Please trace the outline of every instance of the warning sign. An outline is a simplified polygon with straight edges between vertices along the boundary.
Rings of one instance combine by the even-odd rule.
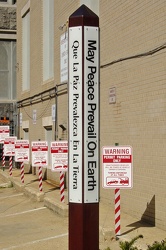
[[[14,137],[9,137],[5,138],[4,143],[4,155],[7,156],[15,156],[15,142],[17,138],[17,137],[12,136]]]
[[[0,144],[3,144],[5,139],[5,138],[9,136],[9,126],[0,126]]]
[[[102,154],[103,176],[102,180],[103,188],[132,188],[133,184],[132,175],[133,174],[132,167],[132,158],[133,160],[132,153],[132,147],[128,146],[109,146],[107,147],[103,147],[102,150]]]
[[[30,158],[29,160],[29,140],[16,140],[15,145],[15,161],[18,162],[29,162]]]
[[[67,171],[68,167],[68,142],[66,141],[53,141],[55,142],[51,142],[51,151],[52,167],[52,171]]]
[[[34,141],[32,142],[31,142],[32,158],[32,166],[35,167],[46,167],[48,164],[48,143],[45,141]]]

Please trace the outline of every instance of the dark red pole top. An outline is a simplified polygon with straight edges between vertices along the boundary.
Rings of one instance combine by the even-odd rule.
[[[84,26],[100,27],[99,26],[99,17],[91,10],[86,6],[84,5],[81,6],[69,17],[69,27]]]

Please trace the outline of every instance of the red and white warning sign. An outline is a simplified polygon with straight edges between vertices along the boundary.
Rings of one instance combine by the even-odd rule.
[[[32,159],[32,166],[35,167],[39,167],[37,166],[41,167],[39,166],[46,167],[48,164],[48,145],[47,141],[34,141],[31,143]]]
[[[3,144],[5,139],[5,138],[9,136],[9,126],[0,126],[0,143]]]
[[[29,162],[29,140],[16,140],[15,143],[15,161],[18,162]]]
[[[133,160],[132,151],[132,147],[130,146],[110,146],[106,147],[102,147],[102,155],[103,175],[102,180],[103,188],[132,188],[133,184],[133,180],[132,175],[133,175],[132,164],[132,158]]]
[[[68,142],[66,141],[53,141],[55,142],[51,142],[51,151],[52,167],[52,171],[67,171],[68,167]]]
[[[17,138],[18,137],[14,137],[15,136],[11,137],[6,137],[4,141],[4,155],[7,156],[15,156],[15,142]]]

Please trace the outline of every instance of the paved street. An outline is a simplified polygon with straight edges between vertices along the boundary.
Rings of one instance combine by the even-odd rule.
[[[68,235],[68,219],[60,216],[43,206],[43,202],[34,202],[25,196],[21,193],[19,193],[13,188],[1,188],[0,191],[0,249],[7,250],[12,249],[23,250],[29,249],[33,250],[38,249],[68,249]]]
[[[59,190],[55,185],[43,180],[43,194],[40,195],[38,191],[38,178],[36,175],[28,174],[25,175],[25,185],[21,184],[20,173],[20,169],[13,169],[13,177],[9,177],[9,172],[7,168],[5,171],[0,170],[0,250],[8,250],[13,249],[20,250],[24,249],[39,250],[68,250],[68,206],[67,191],[65,194],[65,202],[61,204]],[[112,250],[119,250],[119,240],[125,240],[129,241],[140,234],[143,234],[144,238],[137,241],[138,249],[147,250],[147,245],[152,243],[156,240],[160,241],[166,238],[166,233],[164,231],[152,226],[145,224],[125,213],[121,212],[121,234],[120,239],[116,241],[114,235],[114,208],[102,199],[100,202],[100,218],[99,222],[100,226],[100,239],[99,250],[105,250],[108,246]],[[41,199],[42,201],[33,200],[34,198]]]

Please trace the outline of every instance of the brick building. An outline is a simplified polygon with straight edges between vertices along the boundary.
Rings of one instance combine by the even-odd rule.
[[[165,30],[166,18],[165,14],[166,4],[164,0],[154,1],[146,0],[121,1],[109,0],[95,1],[91,0],[81,1],[25,0],[17,0],[17,64],[18,68],[17,75],[17,91],[20,122],[19,127],[19,137],[31,140],[47,140],[50,144],[50,140],[66,140],[68,135],[68,90],[67,81],[62,81],[60,62],[61,57],[60,46],[60,40],[65,33],[68,29],[68,18],[81,4],[85,4],[99,15],[100,21],[100,140],[100,147],[117,143],[121,145],[131,145],[133,149],[133,189],[121,190],[121,209],[140,219],[146,220],[153,225],[166,230],[166,214],[165,210],[166,200],[165,191],[166,187],[165,176],[166,172],[165,167],[165,142],[166,138],[165,115],[166,103],[165,99],[166,89],[164,84],[166,79],[166,35]],[[114,202],[114,189],[103,189],[101,183],[100,196],[103,201],[113,206]],[[58,181],[58,175],[50,171],[50,164],[44,173],[47,179]],[[100,174],[102,182],[102,161]]]

